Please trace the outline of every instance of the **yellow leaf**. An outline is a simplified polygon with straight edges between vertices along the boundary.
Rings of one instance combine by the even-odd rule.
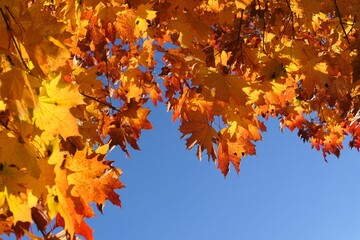
[[[237,8],[240,9],[244,9],[245,11],[245,8],[253,1],[251,0],[236,0],[235,3]]]
[[[28,203],[26,194],[22,193],[18,194],[18,197],[17,195],[9,194],[8,191],[7,186],[4,186],[4,193],[10,210],[13,214],[15,223],[19,221],[26,222],[32,222],[31,212],[30,208],[36,206],[36,203],[34,206]]]
[[[28,76],[25,71],[17,68],[13,68],[13,69],[1,75],[1,80],[2,80],[0,85],[1,89],[1,98],[6,101],[8,107],[11,111],[16,112],[20,119],[24,121],[29,120],[29,109],[33,109],[37,104],[34,93],[31,86]]]
[[[220,64],[224,66],[227,66],[227,62],[229,58],[229,55],[231,54],[224,52],[226,51],[222,51],[220,57]]]
[[[78,90],[78,85],[73,85],[60,81],[62,75],[60,75],[49,81],[44,81],[39,96],[39,105],[33,112],[34,117],[33,118],[37,127],[53,135],[60,134],[65,139],[70,136],[75,136],[79,135],[77,118],[71,113],[71,108],[84,104],[83,97]]]
[[[283,65],[279,60],[275,59],[271,59],[269,60],[264,62],[264,67],[262,68],[261,75],[263,79],[269,81],[273,80],[277,80],[285,76],[285,69]]]
[[[169,29],[179,34],[179,40],[184,47],[191,47],[194,40],[201,42],[205,42],[206,38],[203,36],[207,36],[211,33],[210,24],[205,21],[198,16],[192,9],[188,9],[187,13],[180,12],[176,15],[177,19],[171,21],[169,25]]]
[[[150,10],[153,6],[153,4],[142,4],[138,6],[137,11],[138,16],[143,19],[153,20],[156,16],[156,11]]]
[[[214,72],[210,72],[205,78],[204,84],[211,92],[215,93],[215,98],[224,102],[228,102],[232,99],[239,104],[244,104],[247,100],[247,96],[243,90],[244,87],[248,86],[247,82],[239,76],[235,75],[227,75],[225,76],[221,74]]]
[[[145,38],[147,36],[146,31],[148,29],[148,25],[149,25],[148,21],[152,21],[156,16],[156,11],[150,10],[152,8],[153,4],[148,4],[144,5],[140,5],[137,10],[138,17],[136,18],[135,23],[136,24],[135,33],[136,36]]]
[[[119,9],[118,7],[111,6],[109,2],[108,5],[103,4],[105,3],[99,2],[95,9],[98,13],[98,15],[99,19],[106,20],[110,22],[114,22],[115,21],[117,17],[116,14],[116,10],[120,10]]]
[[[37,177],[39,176],[40,172],[39,168],[37,164],[37,158],[36,153],[32,145],[28,139],[24,136],[16,135],[12,132],[6,129],[5,129],[0,132],[0,142],[2,143],[0,146],[0,163],[6,165],[13,166],[18,169],[22,171],[27,172],[32,176]],[[23,160],[26,159],[26,161]]]
[[[20,221],[25,222],[32,222],[31,213],[31,208],[37,205],[38,198],[34,196],[31,192],[31,186],[29,187],[29,182],[35,179],[28,174],[25,170],[22,170],[12,164],[5,163],[1,163],[0,180],[0,189],[3,194],[1,202],[5,199],[10,211],[12,212],[14,218],[14,222]]]
[[[302,91],[303,91],[307,98],[311,98],[314,94],[315,86],[317,86],[321,88],[324,88],[326,84],[330,82],[330,77],[331,77],[327,72],[327,63],[323,62],[321,62],[321,58],[315,58],[317,59],[312,59],[307,62],[300,70],[302,74]]]
[[[110,142],[108,143],[103,145],[97,148],[95,152],[98,154],[104,155],[107,154],[108,150],[109,152],[109,146]]]
[[[122,74],[120,80],[122,84],[121,88],[118,89],[120,95],[124,92],[126,93],[127,101],[130,102],[132,98],[136,100],[134,101],[139,101],[144,92],[144,91],[141,85],[141,79],[144,74],[137,68],[131,68]]]
[[[0,100],[0,111],[6,111],[4,110],[8,107],[7,106],[4,102],[5,101]]]

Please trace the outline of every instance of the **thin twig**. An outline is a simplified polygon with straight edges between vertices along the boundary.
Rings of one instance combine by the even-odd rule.
[[[0,124],[6,129],[10,131],[12,131],[8,126],[9,120],[8,118],[6,123],[5,123],[1,120],[0,119]]]
[[[239,26],[237,36],[234,52],[234,59],[237,53],[238,43],[240,46],[240,58],[242,62],[243,59],[242,48],[242,44],[240,40],[241,36],[241,30],[243,22],[243,15],[244,11],[245,10],[241,9],[241,13]],[[230,68],[228,71],[228,75],[230,72]]]
[[[22,31],[25,33],[25,29],[24,28],[19,20],[7,5],[5,5],[5,8],[6,10],[11,16],[15,21],[21,30]]]
[[[23,64],[28,71],[29,69],[21,53],[20,47],[19,46],[13,34],[12,35],[12,30],[10,25],[8,21],[8,17],[5,14],[2,8],[0,6],[0,11],[6,25],[7,30],[10,37],[13,42],[16,49],[18,53]]]
[[[344,26],[344,23],[342,21],[341,14],[338,6],[336,0],[334,0],[335,7],[337,16],[338,16],[340,23],[341,26],[344,34],[345,34],[345,38],[349,45],[350,43],[350,42]]]
[[[288,0],[286,0],[287,5],[291,13],[290,14],[291,21],[292,25],[292,31],[293,39],[295,39],[295,34],[294,19],[294,14],[291,8],[290,1]]]
[[[350,33],[352,31],[356,22],[356,15],[354,15],[354,19],[352,25],[351,23],[351,27],[349,31],[347,32]]]
[[[95,97],[88,95],[84,93],[79,90],[79,93],[84,96],[93,100],[99,103],[107,106],[113,110],[120,111],[119,109],[115,107],[111,104],[107,102],[102,101],[98,99]]]

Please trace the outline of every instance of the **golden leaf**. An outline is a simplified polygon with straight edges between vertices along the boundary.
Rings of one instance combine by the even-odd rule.
[[[37,127],[53,135],[60,134],[65,139],[70,136],[74,136],[79,135],[78,124],[78,120],[71,112],[71,108],[84,104],[83,97],[79,92],[77,85],[71,85],[60,81],[61,79],[61,75],[59,75],[49,81],[44,80],[39,97],[39,106],[34,111],[34,121]]]

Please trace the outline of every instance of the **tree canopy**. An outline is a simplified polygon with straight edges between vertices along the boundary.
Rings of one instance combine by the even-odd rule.
[[[0,234],[35,237],[29,228],[34,223],[46,239],[71,239],[77,235],[93,240],[92,230],[84,220],[96,215],[90,203],[95,203],[100,213],[105,202],[122,205],[116,190],[124,187],[119,178],[122,172],[106,156],[112,147],[120,147],[128,157],[130,148],[137,150],[142,130],[151,129],[149,104],[165,103],[174,121],[179,119],[181,136],[186,138],[186,149],[197,148],[196,155],[214,161],[225,177],[231,164],[239,173],[241,160],[244,156],[256,154],[255,143],[262,139],[262,132],[266,131],[266,120],[271,117],[278,118],[281,128],[295,131],[302,140],[321,152],[324,158],[331,154],[339,157],[346,135],[349,140],[349,147],[359,150],[360,146],[360,53],[359,22],[357,18],[360,8],[359,0],[233,0],[196,0],[192,1],[164,0],[0,0],[0,173]]]

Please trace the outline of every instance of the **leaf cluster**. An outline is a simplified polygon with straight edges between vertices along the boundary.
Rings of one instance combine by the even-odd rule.
[[[200,160],[204,154],[215,163],[226,177],[232,164],[238,173],[243,156],[256,154],[256,142],[262,139],[262,132],[266,131],[266,120],[271,117],[279,119],[281,129],[295,130],[300,138],[322,153],[325,159],[330,153],[339,157],[346,135],[350,138],[349,147],[360,149],[360,130],[358,121],[360,117],[360,44],[358,15],[360,8],[357,0],[310,1],[300,0],[210,0],[182,1],[90,0],[1,0],[0,6],[0,88],[0,233],[37,238],[29,229],[31,224],[35,224],[45,239],[73,239],[77,234],[92,240],[92,231],[84,219],[96,216],[90,204],[94,202],[100,212],[106,201],[121,206],[117,190],[125,187],[120,181],[121,170],[113,166],[113,161],[105,159],[112,147],[119,147],[129,157],[129,148],[137,150],[141,131],[153,128],[148,119],[150,101],[155,107],[160,102],[165,102],[173,120],[179,120],[182,137],[186,138],[186,149],[197,148],[197,156]]]

